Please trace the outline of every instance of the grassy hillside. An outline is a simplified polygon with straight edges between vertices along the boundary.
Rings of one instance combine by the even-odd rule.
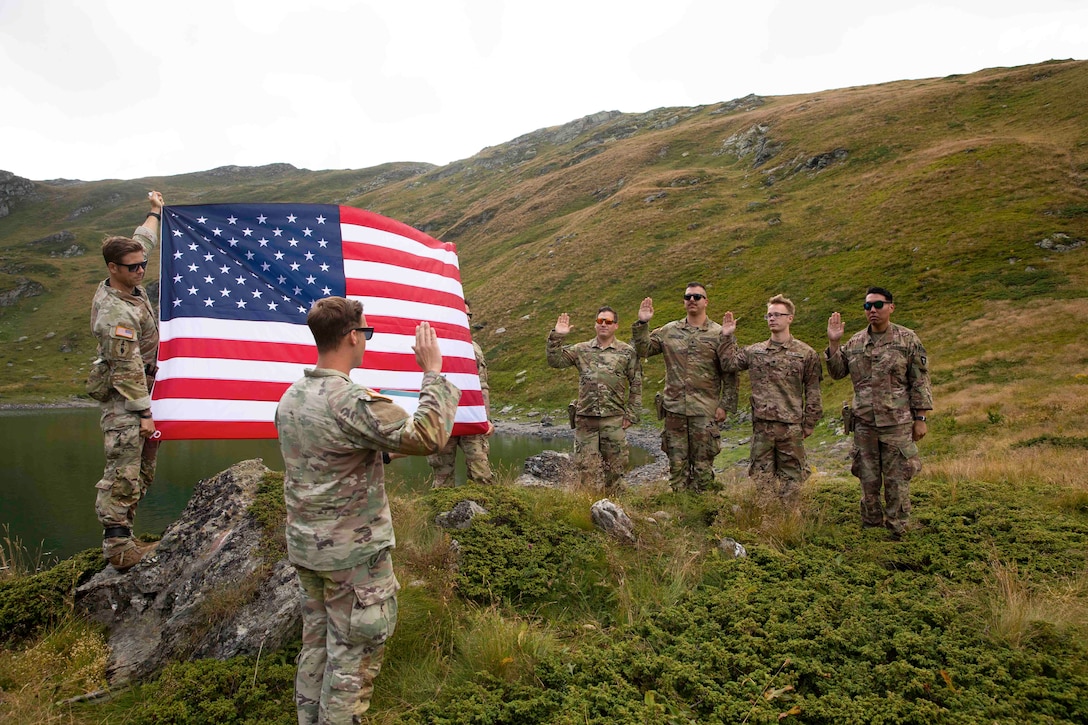
[[[642,114],[603,113],[532,133],[441,168],[418,164],[394,164],[358,171],[305,171],[282,165],[128,181],[38,182],[37,198],[16,203],[12,214],[0,221],[0,294],[22,277],[41,283],[47,292],[0,310],[0,402],[33,402],[77,394],[83,366],[93,351],[86,325],[88,300],[103,270],[95,249],[103,234],[130,231],[142,213],[146,188],[162,188],[170,203],[259,199],[346,203],[399,218],[459,247],[465,288],[474,301],[479,340],[490,357],[495,401],[554,407],[569,398],[574,382],[543,365],[543,337],[561,311],[573,314],[577,334],[591,335],[591,316],[600,304],[612,304],[627,324],[643,296],[655,297],[658,323],[681,315],[680,293],[688,280],[703,280],[710,292],[713,318],[730,309],[740,316],[740,341],[752,343],[766,334],[760,315],[765,298],[782,291],[799,304],[794,333],[820,348],[829,312],[841,310],[851,331],[864,325],[859,303],[868,284],[886,285],[898,296],[895,320],[918,330],[931,354],[937,409],[961,427],[1009,421],[1021,437],[1085,428],[1088,423],[1088,348],[1082,339],[1088,318],[1088,246],[1058,251],[1088,238],[1088,121],[1081,100],[1088,96],[1088,62],[1061,62],[785,97],[754,97],[697,108],[660,109]],[[66,229],[88,253],[60,259],[32,241]],[[658,358],[647,365],[648,390],[663,376]],[[846,385],[826,383],[830,401],[848,395]]]

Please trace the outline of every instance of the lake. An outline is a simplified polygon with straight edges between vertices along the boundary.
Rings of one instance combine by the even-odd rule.
[[[101,475],[104,463],[98,407],[63,409],[0,411],[0,525],[8,525],[11,538],[18,537],[32,554],[41,550],[45,559],[61,559],[101,543],[102,530],[94,515],[95,486]],[[244,459],[261,458],[270,469],[284,470],[277,440],[167,441],[160,446],[156,480],[142,501],[136,516],[135,532],[161,534],[185,507],[195,484]],[[496,471],[520,470],[526,458],[547,449],[571,451],[572,439],[549,439],[527,436],[495,435],[491,443],[491,462]],[[422,456],[393,461],[385,470],[389,492],[428,490],[430,469]],[[650,460],[648,453],[632,447],[631,463],[637,466]],[[457,481],[462,484],[466,478],[462,455],[458,455]]]

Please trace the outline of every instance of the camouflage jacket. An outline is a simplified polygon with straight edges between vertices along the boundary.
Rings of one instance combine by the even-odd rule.
[[[633,424],[638,423],[641,411],[642,389],[642,379],[640,362],[634,348],[628,344],[615,339],[609,347],[601,348],[597,339],[563,346],[565,336],[551,330],[546,343],[546,355],[549,366],[555,368],[576,366],[579,372],[579,389],[576,411],[577,415],[593,417],[607,417],[621,415]]]
[[[912,330],[892,323],[884,334],[873,338],[868,328],[855,334],[832,355],[829,347],[825,350],[828,372],[833,379],[840,379],[849,374],[853,383],[854,393],[853,403],[854,415],[875,426],[885,426],[912,422],[912,411],[927,411],[932,409],[932,396],[926,353],[917,335]]]
[[[487,419],[491,420],[490,406],[490,402],[487,364],[483,354],[482,348],[473,339],[472,344],[478,369],[481,392],[484,404]]]
[[[461,391],[438,374],[424,374],[417,411],[411,416],[387,398],[352,382],[348,376],[334,369],[306,369],[303,377],[288,389],[277,406],[275,421],[285,466],[286,537],[289,561],[309,569],[323,571],[353,568],[396,543],[384,483],[382,451],[425,456],[442,448],[449,438]],[[387,583],[394,593],[395,579]]]
[[[90,319],[91,329],[98,342],[98,357],[109,365],[111,386],[123,397],[125,410],[142,411],[151,407],[150,393],[156,368],[159,337],[157,316],[143,287],[137,287],[131,295],[112,288],[108,278],[98,285],[93,299]],[[142,244],[146,253],[150,254],[158,242],[157,230],[142,226],[135,230],[133,238]]]
[[[768,340],[739,349],[734,334],[724,336],[725,367],[730,370],[749,370],[751,386],[751,404],[753,418],[800,425],[810,433],[823,414],[820,384],[822,377],[822,364],[818,353],[808,345],[794,338],[783,344]]]
[[[659,354],[665,354],[666,384],[664,395],[664,409],[679,415],[713,417],[717,407],[729,412],[737,411],[738,393],[736,373],[727,371],[724,366],[723,345],[720,334],[721,326],[708,318],[700,328],[690,325],[685,319],[670,322],[650,333],[648,324],[636,322],[632,325],[632,342],[639,356],[645,358]]]

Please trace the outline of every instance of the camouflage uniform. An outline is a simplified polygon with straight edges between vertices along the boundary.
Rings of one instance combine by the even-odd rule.
[[[489,436],[482,434],[463,436],[451,436],[445,446],[437,453],[426,458],[434,473],[433,488],[449,487],[455,485],[455,469],[456,451],[459,446],[463,450],[466,465],[468,480],[477,483],[494,484],[494,475],[489,463]],[[490,404],[487,365],[481,348],[474,340],[472,344],[476,359],[486,416],[490,421]]]
[[[725,367],[730,370],[749,370],[753,423],[749,475],[760,483],[773,486],[775,494],[788,503],[795,504],[800,491],[800,485],[809,475],[803,443],[806,432],[810,434],[822,415],[821,390],[822,366],[818,353],[808,345],[792,337],[785,344],[769,340],[739,349],[734,334],[724,336]]]
[[[885,525],[895,533],[902,533],[910,515],[909,480],[922,468],[917,447],[912,438],[913,416],[932,409],[932,396],[925,349],[914,331],[891,323],[883,334],[875,335],[867,328],[855,334],[833,355],[826,349],[828,372],[834,380],[850,374],[853,386],[854,441],[851,472],[859,478],[862,490],[861,511],[863,526]],[[879,501],[882,483],[884,490],[884,505]]]
[[[640,358],[665,354],[666,384],[663,399],[665,418],[662,447],[669,460],[671,486],[675,491],[686,487],[704,491],[714,485],[713,461],[720,449],[720,433],[715,417],[716,408],[735,413],[737,406],[737,373],[725,371],[720,325],[708,319],[700,327],[690,326],[686,318],[668,323],[650,333],[648,324],[636,321],[632,326],[632,341]]]
[[[100,404],[106,463],[102,477],[96,485],[96,516],[104,528],[103,553],[107,560],[136,547],[131,531],[137,506],[154,479],[159,440],[140,438],[140,413],[151,408],[151,394],[156,370],[159,336],[157,316],[144,289],[138,285],[131,295],[117,290],[106,279],[98,286],[93,299],[90,319],[91,329],[98,343],[96,366],[102,367],[102,374],[108,381],[108,392]],[[158,243],[158,231],[141,225],[132,235],[148,255]]]
[[[570,345],[562,345],[566,335],[553,330],[547,335],[546,356],[549,366],[554,368],[577,367],[579,374],[579,391],[575,409],[575,458],[584,480],[595,479],[598,471],[603,473],[605,488],[614,487],[627,468],[628,450],[623,421],[627,420],[632,424],[638,424],[641,410],[642,380],[639,358],[632,345],[616,340],[603,349],[597,339]]]
[[[437,374],[425,373],[417,412],[411,417],[385,397],[351,382],[348,376],[334,369],[309,369],[281,398],[275,418],[285,465],[284,494],[287,514],[286,535],[289,561],[297,568],[303,593],[303,645],[299,656],[295,695],[299,724],[356,722],[367,709],[384,652],[384,644],[395,628],[397,583],[389,555],[396,542],[384,485],[383,451],[420,455],[429,453],[447,443],[461,391]]]

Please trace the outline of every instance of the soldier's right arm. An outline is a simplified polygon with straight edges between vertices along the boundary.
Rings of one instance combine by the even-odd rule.
[[[548,365],[553,368],[564,368],[577,364],[578,355],[577,354],[576,345],[570,345],[564,346],[566,335],[558,333],[554,329],[549,332],[546,342],[546,357]]]
[[[341,398],[330,397],[329,404],[336,415],[340,428],[349,434],[354,441],[363,447],[408,455],[429,455],[442,448],[450,438],[461,390],[435,372],[426,372],[423,378],[418,407],[414,414],[407,416],[404,410],[387,399],[359,393],[360,389],[355,386],[345,388]]]
[[[749,368],[747,348],[742,348],[738,346],[736,338],[732,332],[721,336],[718,351],[719,363],[722,370],[726,372],[735,372],[739,370],[745,370]]]
[[[632,344],[641,358],[647,358],[662,353],[663,349],[661,334],[663,328],[659,328],[650,333],[649,323],[636,321],[632,326]]]

